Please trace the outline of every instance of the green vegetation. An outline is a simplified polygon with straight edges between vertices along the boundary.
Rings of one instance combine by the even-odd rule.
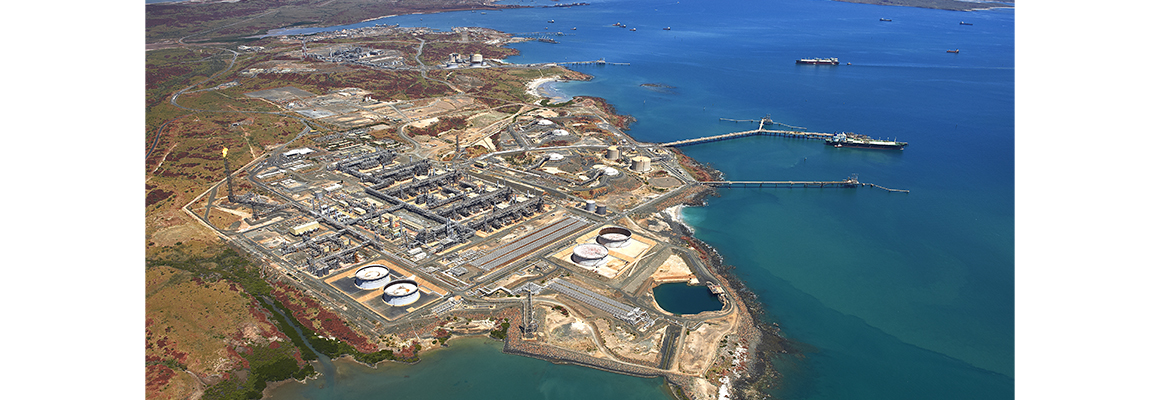
[[[547,107],[555,108],[564,107],[572,105],[575,100],[574,99],[563,103],[553,104],[549,104],[550,99],[542,99],[539,103],[539,105]]]
[[[254,349],[252,354],[245,356],[250,365],[250,372],[244,381],[240,379],[232,378],[206,388],[204,399],[260,399],[268,382],[275,382],[293,378],[299,380],[304,379],[315,372],[311,364],[299,369],[297,360],[286,354],[287,350],[259,347]]]
[[[510,322],[504,322],[500,325],[500,329],[497,329],[490,332],[490,337],[501,340],[505,339],[507,335],[507,332],[510,327]]]
[[[259,275],[256,268],[233,248],[227,247],[217,254],[208,257],[195,254],[189,246],[183,246],[180,242],[172,246],[167,246],[155,251],[151,258],[146,259],[146,266],[167,266],[187,271],[204,281],[211,282],[224,279],[241,285],[246,294],[267,299],[273,288]],[[292,315],[290,310],[276,301],[270,301],[273,306],[264,301],[257,301],[274,315],[273,320],[282,332],[289,336],[304,360],[313,360],[318,358],[294,331],[292,326],[274,308],[278,309],[285,315]]]
[[[417,361],[417,358],[407,359],[396,356],[392,350],[388,349],[379,351],[372,353],[364,353],[360,352],[352,346],[346,343],[336,339],[322,338],[315,334],[309,333],[308,335],[311,346],[329,358],[336,358],[345,355],[350,355],[356,360],[360,362],[372,365],[385,360],[389,360],[407,362]],[[304,332],[311,332],[308,328],[302,327]]]

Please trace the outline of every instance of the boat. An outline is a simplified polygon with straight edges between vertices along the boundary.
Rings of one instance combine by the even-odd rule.
[[[571,30],[578,30],[576,29],[578,28],[575,27],[571,28]]]
[[[630,31],[636,31],[636,28],[631,28]]]
[[[667,31],[672,29],[670,27],[666,27],[662,29],[665,30]]]
[[[880,21],[889,22],[893,21],[892,20],[887,18],[880,18]]]
[[[550,20],[547,22],[551,23],[554,23],[554,20]]]
[[[839,65],[839,62],[837,58],[833,58],[819,59],[816,58],[810,59],[803,58],[796,61],[796,64],[821,65]]]
[[[892,149],[901,150],[909,143],[896,141],[872,139],[868,136],[850,133],[840,133],[832,137],[824,139],[826,144],[837,148],[845,147],[858,148],[883,149]]]
[[[947,50],[947,53],[955,53],[955,54],[959,53],[959,50],[957,49],[953,50]]]
[[[961,25],[974,25],[971,23],[969,23],[961,21],[960,24]]]

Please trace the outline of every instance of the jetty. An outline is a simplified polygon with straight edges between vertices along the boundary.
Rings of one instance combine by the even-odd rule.
[[[554,63],[560,65],[620,65],[627,66],[631,64],[629,63],[606,62],[602,57],[601,59],[589,61],[562,62]]]
[[[838,181],[701,181],[697,183],[716,188],[792,188],[797,187],[808,188],[812,187],[821,188],[846,188],[869,187],[885,190],[889,192],[909,193],[909,190],[887,188],[876,184],[860,182],[855,174],[844,180]]]
[[[805,131],[805,128],[793,126],[774,121],[767,116],[759,120],[738,120],[734,119],[720,118],[721,121],[740,122],[759,122],[759,127],[753,130],[696,138],[681,140],[659,144],[659,146],[666,147],[679,147],[725,140],[758,135],[763,136],[777,136],[793,138],[810,139],[818,139],[822,140],[833,137],[835,134],[831,133],[809,132]],[[765,129],[766,125],[780,125],[791,130],[781,130]]]

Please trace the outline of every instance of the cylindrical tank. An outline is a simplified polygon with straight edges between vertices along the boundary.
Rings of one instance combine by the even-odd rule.
[[[594,212],[596,208],[594,200],[587,200],[585,206],[585,210],[590,212]]]
[[[384,288],[383,299],[387,304],[397,307],[404,306],[414,303],[419,299],[420,295],[417,282],[410,279],[401,279],[391,282]]]
[[[618,248],[627,246],[632,235],[631,231],[625,228],[613,226],[604,228],[599,231],[597,239],[597,242],[609,248]]]
[[[607,206],[605,205],[597,205],[596,208],[595,212],[600,215],[603,215],[607,213]]]
[[[374,265],[369,265],[359,269],[355,274],[355,281],[356,287],[365,290],[371,290],[383,287],[390,282],[389,271],[385,266],[376,264]]]
[[[631,159],[631,170],[638,172],[648,172],[651,168],[651,159],[647,157],[642,156],[638,156]]]
[[[618,146],[611,146],[606,149],[605,158],[611,160],[615,160],[620,158],[620,152]]]
[[[596,267],[608,256],[609,252],[605,246],[595,243],[585,243],[576,246],[570,259],[577,264],[587,267]]]

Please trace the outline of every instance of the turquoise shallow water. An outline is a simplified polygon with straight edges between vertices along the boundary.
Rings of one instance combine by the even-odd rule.
[[[910,142],[902,152],[828,148],[816,141],[755,137],[682,148],[688,154],[715,167],[736,180],[838,180],[856,172],[862,181],[912,191],[904,195],[872,189],[725,189],[703,207],[684,210],[698,237],[715,246],[765,305],[765,314],[805,355],[774,359],[785,379],[771,394],[792,399],[904,398],[987,399],[1014,397],[1014,42],[1014,11],[998,10],[969,13],[812,0],[748,1],[646,1],[608,0],[570,9],[534,9],[396,17],[374,22],[449,29],[456,26],[483,26],[511,32],[567,31],[558,44],[524,43],[513,46],[523,53],[512,62],[576,61],[603,58],[632,66],[576,67],[595,79],[555,86],[568,95],[600,96],[639,121],[628,131],[639,140],[658,142],[752,129],[756,125],[721,122],[717,118],[755,119],[768,114],[773,120],[822,132],[848,131]],[[466,380],[480,372],[457,359],[489,350],[458,350],[454,347],[441,355]],[[792,61],[805,57],[839,57],[839,67],[797,66]],[[391,379],[396,374],[422,375],[426,372],[390,371],[340,380]],[[492,366],[525,362],[518,357],[490,354]],[[662,93],[639,86],[659,82],[676,88]],[[639,29],[635,32],[611,26],[617,21]],[[456,398],[436,390],[428,398]],[[512,378],[511,387],[525,385]]]
[[[274,389],[268,398],[281,399],[465,399],[469,398],[550,399],[568,399],[619,398],[635,400],[658,400],[669,399],[663,378],[647,379],[624,376],[578,366],[556,365],[537,359],[501,354],[502,342],[477,337],[452,340],[450,348],[426,354],[421,362],[415,365],[383,363],[376,368],[371,368],[346,360],[335,361],[337,383],[331,387],[312,379],[305,384],[293,382]]]

